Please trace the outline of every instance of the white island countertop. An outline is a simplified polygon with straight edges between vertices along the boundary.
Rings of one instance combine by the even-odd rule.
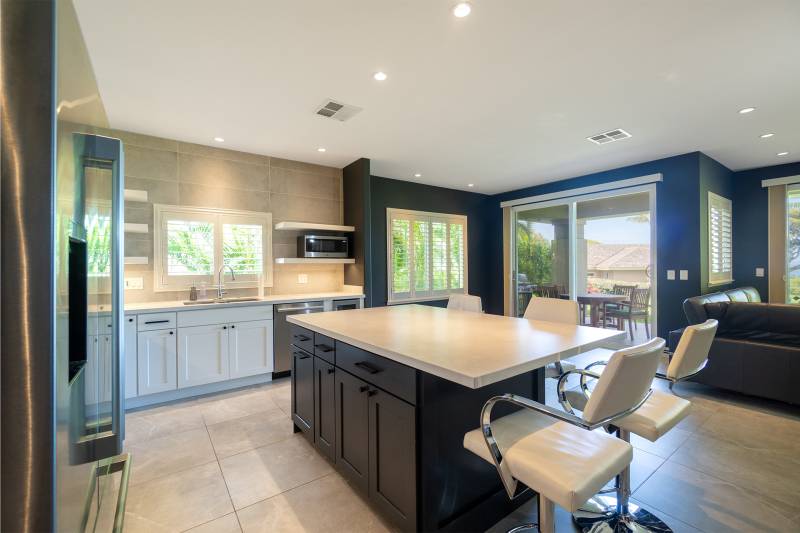
[[[163,301],[136,303],[126,303],[124,307],[125,312],[130,314],[137,313],[171,311],[184,311],[258,305],[323,300],[357,299],[365,297],[362,291],[336,291],[327,292],[296,294],[286,294],[266,295],[253,300],[248,300],[220,303],[196,304],[186,305],[183,300],[171,301]]]
[[[621,331],[453,310],[421,305],[400,305],[396,306],[288,316],[288,321],[373,353],[422,371],[471,388],[477,388],[543,367],[550,363],[597,347],[606,341],[626,334]]]

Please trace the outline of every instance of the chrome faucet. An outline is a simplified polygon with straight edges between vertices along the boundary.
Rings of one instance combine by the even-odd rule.
[[[224,284],[223,271],[226,267],[231,271],[232,281],[235,281],[235,273],[233,268],[229,265],[223,264],[218,271],[217,299],[221,299],[226,292],[224,289]]]

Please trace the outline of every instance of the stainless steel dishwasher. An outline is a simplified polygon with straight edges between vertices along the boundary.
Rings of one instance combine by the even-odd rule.
[[[292,353],[290,348],[291,340],[291,336],[290,332],[291,324],[287,322],[287,316],[291,315],[321,312],[325,309],[323,301],[310,301],[308,302],[299,302],[275,305],[273,308],[274,320],[274,332],[273,343],[274,365],[273,377],[278,377],[289,374],[291,369],[291,361]]]

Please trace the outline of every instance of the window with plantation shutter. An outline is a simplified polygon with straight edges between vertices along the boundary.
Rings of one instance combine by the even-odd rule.
[[[709,285],[717,285],[731,283],[732,281],[732,204],[730,200],[709,191],[708,196],[708,251]]]
[[[219,209],[154,205],[154,258],[156,277],[154,285],[156,290],[184,290],[193,285],[205,284],[211,286],[217,283],[216,276],[221,265],[231,266],[237,278],[233,281],[227,268],[225,285],[231,287],[257,287],[259,278],[265,287],[272,285],[271,251],[271,214]]]
[[[466,293],[467,255],[466,243],[467,221],[465,216],[412,211],[389,208],[387,212],[388,288],[388,302],[393,303],[446,298],[450,293]]]

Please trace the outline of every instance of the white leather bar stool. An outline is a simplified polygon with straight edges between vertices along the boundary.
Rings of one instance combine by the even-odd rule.
[[[531,320],[538,320],[563,323],[568,324],[579,324],[579,306],[575,301],[556,298],[536,297],[534,296],[531,300],[526,308],[523,318]],[[577,367],[573,363],[566,361],[558,361],[545,367],[545,376],[548,378],[558,378],[567,370],[575,369]]]
[[[633,452],[630,444],[605,433],[592,431],[633,413],[646,401],[651,393],[650,386],[658,364],[658,357],[664,345],[645,345],[615,353],[602,376],[583,370],[572,371],[599,379],[581,417],[545,405],[526,398],[510,394],[490,398],[481,411],[481,427],[465,434],[464,447],[495,466],[510,499],[527,490],[517,491],[520,483],[539,493],[539,532],[546,533],[554,532],[554,505],[558,504],[573,513],[604,485],[629,466]],[[491,422],[491,412],[494,405],[503,402],[523,408]],[[511,530],[532,529],[535,525],[527,524]]]
[[[461,310],[470,312],[483,313],[481,297],[471,295],[461,294],[451,294],[448,300],[447,309],[454,310]]]
[[[651,513],[629,502],[631,491],[629,466],[617,477],[614,495],[599,494],[573,514],[576,523],[585,530],[598,531],[617,531],[666,532],[671,530],[666,524]],[[611,428],[622,441],[630,442],[630,433],[635,434],[654,442],[674,427],[690,413],[691,402],[671,394],[655,390],[646,402],[636,411],[615,421]],[[709,349],[717,327],[716,321],[712,320],[703,324],[688,327],[667,369],[671,389],[677,381],[690,377],[698,372],[705,366]],[[568,372],[559,383],[559,400],[568,412],[575,413],[564,388]],[[591,395],[586,380],[587,374],[581,374],[581,386],[588,405]],[[604,361],[598,361],[587,366],[585,370],[608,364]],[[663,350],[664,343],[662,339],[653,339],[659,341]]]

